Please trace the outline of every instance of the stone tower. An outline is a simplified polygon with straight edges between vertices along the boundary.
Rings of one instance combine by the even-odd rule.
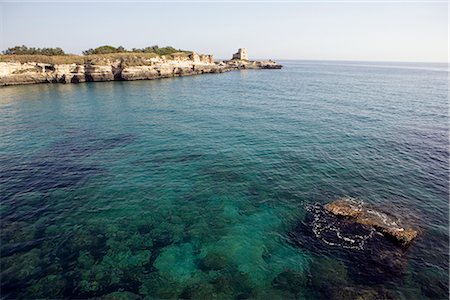
[[[249,60],[248,58],[248,54],[246,49],[244,48],[239,48],[237,53],[233,54],[233,59],[244,60]]]

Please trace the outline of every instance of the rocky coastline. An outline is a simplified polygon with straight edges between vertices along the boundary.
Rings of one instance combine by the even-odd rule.
[[[111,81],[149,80],[163,78],[225,72],[246,69],[280,69],[282,66],[273,61],[252,61],[236,56],[230,60],[215,62],[212,55],[200,55],[196,53],[185,55],[178,55],[147,57],[136,55],[117,55],[98,58],[84,58],[80,61],[72,63],[55,63],[32,61],[22,62],[18,59],[10,58],[6,61],[0,61],[0,86],[45,83],[73,83]]]

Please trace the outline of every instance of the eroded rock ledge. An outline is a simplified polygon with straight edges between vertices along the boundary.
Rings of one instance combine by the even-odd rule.
[[[210,73],[220,73],[234,70],[249,69],[280,69],[282,66],[270,60],[266,61],[250,61],[246,59],[234,59],[226,61],[214,62],[213,55],[201,55],[194,53],[189,55],[171,56],[159,56],[148,58],[126,55],[122,57],[106,58],[91,60],[87,59],[82,63],[42,63],[33,61],[24,63],[17,61],[0,62],[0,86],[27,84],[42,83],[77,83],[86,82],[109,81],[148,80],[162,78],[203,74]]]
[[[376,230],[392,239],[401,246],[406,247],[410,245],[412,241],[416,238],[418,233],[417,230],[407,227],[402,224],[404,221],[395,216],[372,207],[362,202],[352,198],[346,197],[334,201],[325,205],[325,209],[327,212],[336,216],[345,218],[350,221],[363,225],[372,227]]]
[[[295,224],[289,233],[290,241],[295,245],[318,255],[332,256],[343,263],[356,277],[358,281],[374,284],[399,279],[407,274],[409,252],[407,248],[418,234],[420,223],[416,216],[407,211],[399,211],[395,206],[390,206],[388,210],[373,206],[360,200],[348,197],[343,197],[324,205],[318,203],[306,204],[305,209],[305,216]]]

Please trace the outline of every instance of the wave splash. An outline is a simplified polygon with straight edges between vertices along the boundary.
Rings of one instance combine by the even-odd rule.
[[[364,247],[368,240],[372,238],[376,232],[373,228],[356,228],[359,227],[336,218],[331,217],[324,211],[322,206],[317,203],[306,206],[306,211],[312,214],[313,218],[311,224],[311,229],[315,236],[317,238],[328,245],[346,249],[359,250],[364,250]]]

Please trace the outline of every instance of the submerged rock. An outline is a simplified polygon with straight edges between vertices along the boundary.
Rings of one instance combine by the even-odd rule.
[[[329,213],[321,204],[307,206],[305,218],[297,224],[289,234],[292,242],[298,246],[307,249],[313,253],[332,257],[343,263],[349,271],[348,274],[356,283],[363,284],[367,282],[379,283],[400,278],[405,274],[408,265],[407,254],[404,247],[399,247],[391,239],[387,239],[384,234],[372,227],[358,223],[343,217],[336,217],[336,215]]]
[[[231,266],[225,269],[224,269],[219,272],[212,274],[212,279],[208,282],[213,285],[215,290],[221,299],[246,298],[256,298],[257,292],[255,288],[254,284],[247,273],[242,272],[235,266]]]
[[[179,297],[181,299],[213,299],[217,298],[217,295],[215,291],[214,286],[208,283],[198,283],[191,286],[187,286],[182,292]]]
[[[318,257],[312,261],[309,272],[309,285],[315,292],[319,293],[319,298],[330,298],[332,294],[336,288],[340,288],[349,284],[349,280],[346,267],[340,261],[327,257]]]
[[[62,296],[67,284],[67,280],[60,274],[53,274],[44,277],[34,282],[27,288],[22,292],[18,298],[25,299],[29,298],[52,299],[62,298]]]
[[[382,287],[353,286],[348,286],[346,287],[342,287],[335,289],[331,295],[331,299],[348,299],[369,300],[380,300],[396,299],[399,297],[395,293]]]
[[[418,231],[411,228],[406,228],[401,225],[401,221],[396,217],[380,210],[378,210],[352,198],[345,197],[347,198],[342,198],[325,205],[325,210],[330,213],[336,216],[345,218],[353,222],[363,225],[369,226],[391,238],[392,239],[401,246],[406,247],[410,245],[413,240],[417,237]]]
[[[272,286],[277,289],[289,291],[295,294],[299,293],[303,290],[306,285],[307,279],[306,275],[304,273],[291,270],[289,269],[282,272],[275,277],[272,281]]]
[[[101,300],[138,300],[143,298],[138,295],[128,291],[118,291],[116,292],[111,293],[96,299]]]
[[[228,266],[228,262],[226,257],[222,255],[215,253],[208,253],[206,256],[199,261],[199,268],[204,271],[215,271],[223,269],[227,267]]]

